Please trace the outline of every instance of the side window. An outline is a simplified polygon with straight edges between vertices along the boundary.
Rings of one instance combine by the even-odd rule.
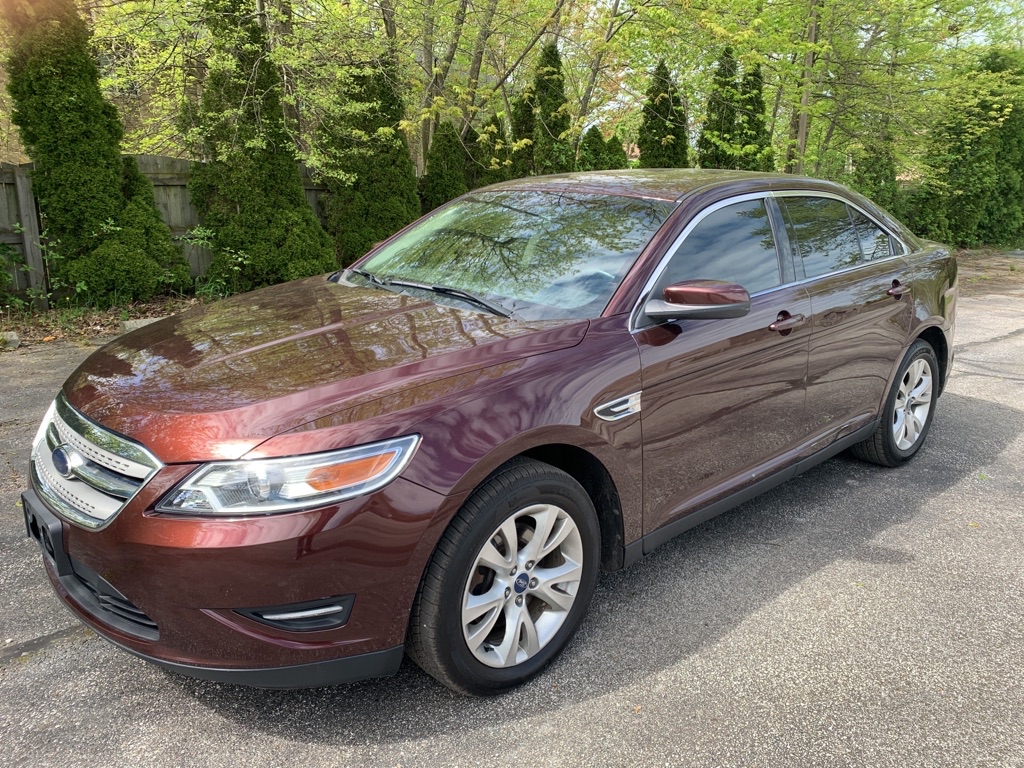
[[[888,257],[893,253],[890,246],[890,236],[883,231],[866,216],[857,209],[850,207],[849,210],[858,234],[863,257],[867,262]]]
[[[861,259],[861,249],[857,232],[853,226],[845,203],[835,199],[820,197],[786,197],[779,200],[787,210],[795,235],[799,262],[803,265],[804,276],[808,278],[856,265]]]
[[[655,288],[655,296],[660,298],[665,287],[682,281],[700,279],[714,279],[738,283],[752,293],[780,285],[781,278],[778,254],[771,224],[763,201],[758,199],[732,204],[713,212],[700,221],[675,252]]]

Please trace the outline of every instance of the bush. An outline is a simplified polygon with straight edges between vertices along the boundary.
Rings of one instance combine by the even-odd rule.
[[[337,266],[331,243],[306,200],[291,141],[284,123],[280,78],[271,58],[266,34],[245,0],[202,0],[202,4],[214,51],[199,103],[186,105],[182,120],[193,154],[206,162],[194,163],[189,189],[201,223],[212,231],[213,260],[207,277],[238,290],[247,290],[291,279],[330,271]]]
[[[158,268],[154,260],[141,251],[133,248],[113,236],[81,257],[67,264],[67,278],[72,286],[80,286],[93,303],[99,306],[122,304],[134,300],[146,301],[154,296],[161,287]]]
[[[338,126],[337,137],[331,142],[332,150],[340,154],[343,170],[355,177],[352,181],[325,177],[328,193],[320,199],[328,231],[333,237],[340,264],[346,266],[365,253],[376,243],[385,239],[418,217],[420,209],[415,172],[404,135],[397,128],[404,115],[404,106],[395,85],[394,65],[386,64],[379,70],[357,81],[350,98],[368,104],[366,110],[353,119],[351,125]]]
[[[458,133],[451,123],[445,122],[440,125],[434,135],[427,158],[427,170],[423,184],[423,212],[428,212],[461,195],[468,191],[466,180],[466,153]]]
[[[149,298],[161,287],[182,289],[190,283],[188,268],[155,207],[151,184],[139,173],[133,158],[121,158],[119,144],[123,131],[116,110],[101,97],[97,68],[89,52],[90,31],[70,0],[38,0],[27,13],[28,3],[10,3],[3,6],[14,39],[7,65],[14,108],[13,120],[34,163],[33,184],[47,232],[46,247],[52,287],[88,285],[86,296],[92,303],[103,304]]]
[[[664,61],[660,61],[652,74],[643,109],[643,119],[639,130],[638,143],[640,150],[639,165],[643,168],[685,168],[688,164],[688,146],[687,117],[683,101]]]

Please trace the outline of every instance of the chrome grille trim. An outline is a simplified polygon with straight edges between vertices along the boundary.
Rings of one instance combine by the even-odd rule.
[[[40,437],[33,447],[31,462],[33,479],[40,494],[57,514],[69,521],[88,528],[97,529],[109,523],[163,465],[145,448],[92,422],[72,408],[61,393],[56,398],[49,423],[40,430]],[[54,451],[59,445],[72,450],[76,455],[74,462],[63,475],[54,464]]]

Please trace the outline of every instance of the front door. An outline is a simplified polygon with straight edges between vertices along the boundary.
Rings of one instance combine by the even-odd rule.
[[[659,298],[665,286],[688,279],[719,279],[741,284],[752,294],[750,314],[736,319],[693,320],[642,325],[635,335],[641,353],[644,502],[644,529],[646,534],[761,478],[792,459],[806,432],[804,403],[811,307],[806,289],[790,283],[780,259],[771,223],[762,199],[749,199],[714,206],[685,230],[662,275],[655,280],[651,298]]]

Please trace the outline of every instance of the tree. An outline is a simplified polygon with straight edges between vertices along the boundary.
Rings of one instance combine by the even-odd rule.
[[[625,169],[628,165],[628,157],[622,140],[615,132],[605,141],[605,148],[606,164],[608,169]]]
[[[466,153],[459,134],[450,122],[443,122],[434,134],[427,160],[427,173],[424,180],[422,204],[424,213],[428,212],[467,192],[466,175]]]
[[[568,137],[570,122],[569,106],[566,98],[561,58],[556,43],[550,42],[542,48],[534,79],[534,107],[533,156],[535,172],[540,175],[571,171],[574,166],[574,155],[573,146]]]
[[[201,222],[212,231],[213,258],[208,275],[233,290],[244,290],[332,270],[336,263],[329,239],[306,201],[292,143],[285,126],[279,74],[270,57],[266,32],[244,0],[201,0],[213,47],[198,103],[186,104],[182,120],[192,153],[200,161],[193,164],[189,190]]]
[[[753,65],[746,69],[740,84],[739,93],[739,108],[737,112],[736,139],[740,152],[739,156],[735,158],[735,167],[742,170],[759,171],[774,171],[774,156],[771,145],[771,138],[766,125],[763,92],[763,78],[760,65]]]
[[[607,169],[608,158],[605,145],[605,140],[598,125],[593,125],[585,132],[581,141],[577,166],[579,170],[584,171],[603,170]]]
[[[534,174],[534,132],[535,128],[534,103],[532,91],[527,91],[512,103],[512,136],[514,144],[511,149],[511,155],[510,178],[522,178]]]
[[[343,179],[328,174],[325,178],[328,193],[321,198],[327,229],[334,239],[336,252],[342,266],[346,266],[363,254],[375,243],[385,239],[418,217],[420,209],[415,173],[405,138],[398,126],[404,115],[404,105],[396,87],[394,65],[390,62],[358,79],[351,99],[370,105],[368,109],[354,114],[351,125],[340,125],[335,141],[339,151],[341,164],[352,179]]]
[[[492,114],[484,124],[476,138],[475,144],[471,149],[472,156],[479,167],[476,186],[480,187],[501,182],[509,179],[511,166],[509,141],[502,121],[497,114]]]
[[[995,137],[998,168],[993,189],[985,204],[985,209],[978,226],[978,240],[991,244],[1019,245],[1024,242],[1024,55],[1017,49],[993,49],[982,59],[982,67],[985,71],[1004,75],[1004,81],[995,95],[999,107],[1010,110],[997,128]]]
[[[930,238],[968,247],[979,244],[979,227],[996,184],[998,172],[998,138],[988,104],[981,103],[967,110],[961,104],[950,104],[942,121],[934,128],[928,159],[929,173],[920,189],[914,195],[911,205],[911,225],[918,233]]]
[[[103,99],[99,86],[99,72],[89,53],[90,31],[70,0],[20,0],[3,5],[13,39],[7,65],[14,123],[18,126],[23,144],[34,162],[33,185],[45,223],[50,254],[51,286],[73,288],[96,304],[107,304],[150,297],[163,287],[184,287],[189,281],[188,268],[155,208],[151,185],[138,171],[133,159],[121,159],[119,144],[123,130],[115,108]]]
[[[882,130],[877,139],[868,143],[853,155],[854,170],[850,185],[896,216],[902,215],[902,206],[897,179],[896,163],[891,138],[887,131]]]
[[[664,61],[660,60],[652,74],[643,109],[643,117],[637,142],[640,149],[639,165],[643,168],[687,168],[688,145],[687,120],[685,105]]]
[[[735,151],[733,147],[736,135],[739,94],[736,83],[737,64],[731,47],[726,47],[720,56],[711,87],[705,119],[697,142],[698,160],[701,168],[734,168]]]

